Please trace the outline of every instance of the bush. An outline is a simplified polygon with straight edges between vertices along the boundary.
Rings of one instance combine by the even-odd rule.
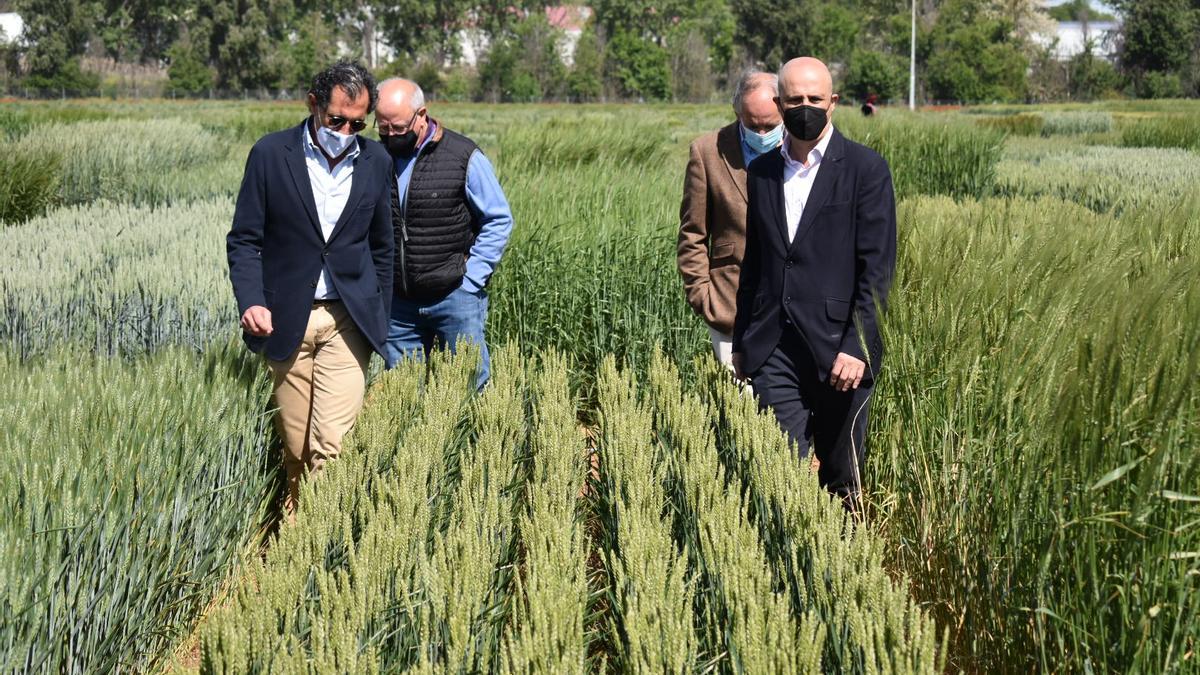
[[[0,225],[17,224],[44,213],[57,202],[60,176],[59,159],[54,155],[41,157],[15,152],[10,144],[0,142]]]

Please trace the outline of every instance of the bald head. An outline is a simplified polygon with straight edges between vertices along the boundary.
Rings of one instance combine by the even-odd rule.
[[[820,60],[810,57],[800,57],[789,60],[781,67],[778,74],[780,99],[786,104],[790,98],[801,96],[806,97],[804,103],[808,103],[808,97],[819,94],[825,101],[829,101],[833,94],[832,77],[826,65]]]
[[[788,61],[779,70],[778,94],[775,101],[791,136],[809,140],[805,142],[815,144],[829,132],[833,113],[839,98],[833,91],[832,78],[827,66],[819,60],[811,57],[800,57]],[[793,117],[794,122],[789,122],[788,111],[804,106],[824,110],[825,125],[818,135],[812,127],[814,121],[819,125],[821,118],[818,112],[815,120],[810,109],[799,117]],[[791,148],[793,152],[800,152],[798,159],[807,158],[808,147]],[[800,119],[809,120],[803,126],[808,126],[812,133],[800,133]]]
[[[379,88],[378,117],[382,118],[403,117],[406,121],[425,106],[425,100],[423,92],[418,84],[411,80],[403,78],[391,78],[380,83]]]

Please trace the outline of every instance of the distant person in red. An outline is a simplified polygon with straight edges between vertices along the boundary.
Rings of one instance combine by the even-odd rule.
[[[867,117],[874,115],[877,109],[878,96],[875,94],[870,94],[862,105],[861,108],[861,113]]]

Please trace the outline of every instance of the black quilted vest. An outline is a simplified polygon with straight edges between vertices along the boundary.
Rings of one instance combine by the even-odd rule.
[[[396,247],[394,293],[398,297],[414,300],[435,300],[444,297],[460,285],[465,273],[465,261],[477,234],[477,224],[466,200],[466,178],[469,159],[477,148],[476,144],[466,137],[443,128],[440,139],[425,143],[415,161],[405,201],[399,193],[396,181],[392,181],[392,205]]]

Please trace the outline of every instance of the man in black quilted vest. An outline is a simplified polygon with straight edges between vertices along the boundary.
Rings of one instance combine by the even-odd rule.
[[[487,286],[507,244],[513,222],[511,210],[488,159],[471,139],[448,129],[428,115],[422,90],[414,81],[398,78],[382,82],[375,120],[381,139],[394,160],[392,206],[395,241],[394,292],[385,355],[386,366],[393,367],[402,358],[424,358],[433,348],[444,347],[454,350],[460,341],[471,341],[482,349],[476,384],[481,389],[489,377],[490,365],[484,333],[488,304]]]

